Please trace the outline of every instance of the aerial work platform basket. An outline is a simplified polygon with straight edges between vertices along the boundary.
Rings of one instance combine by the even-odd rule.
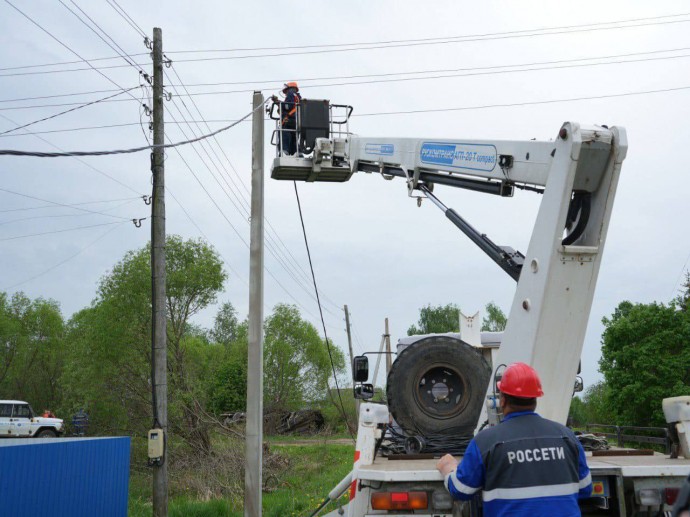
[[[349,118],[353,110],[352,106],[331,104],[328,100],[316,99],[302,99],[297,108],[294,127],[284,122],[288,119],[282,112],[284,104],[275,100],[267,109],[270,118],[276,121],[276,127],[272,134],[271,143],[276,146],[276,153],[271,170],[271,178],[281,180],[335,182],[348,181],[353,173],[349,157]],[[291,155],[289,141],[296,138],[295,153]]]

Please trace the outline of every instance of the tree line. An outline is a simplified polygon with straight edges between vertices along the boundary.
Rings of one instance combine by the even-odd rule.
[[[90,431],[99,434],[125,434],[142,436],[152,425],[151,382],[151,289],[150,246],[129,252],[99,281],[94,300],[67,320],[62,316],[58,301],[40,298],[32,299],[20,292],[11,295],[0,293],[0,397],[27,400],[39,412],[48,408],[67,421],[78,409],[85,409],[90,417]],[[247,320],[241,320],[231,302],[221,303],[212,328],[206,329],[192,323],[192,318],[202,310],[215,303],[228,278],[218,252],[202,240],[185,240],[177,236],[168,236],[166,245],[168,378],[170,431],[201,453],[209,453],[212,447],[211,430],[221,412],[244,411],[246,400],[247,352]],[[303,319],[295,305],[277,304],[266,319],[264,325],[264,403],[266,411],[289,411],[309,406],[330,405],[329,379],[332,369],[325,343],[314,326]],[[345,359],[339,347],[332,347],[334,366],[339,376],[345,372]]]

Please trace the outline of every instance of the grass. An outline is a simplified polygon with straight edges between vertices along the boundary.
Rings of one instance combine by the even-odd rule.
[[[326,444],[332,437],[323,437],[323,441],[319,440],[309,444],[271,445],[271,450],[288,457],[288,468],[275,479],[271,479],[268,484],[273,491],[263,493],[263,515],[269,517],[298,516],[309,515],[322,502],[329,492],[352,468],[354,445]],[[198,500],[198,498],[177,493],[173,490],[169,502],[169,516],[174,517],[239,517],[243,516],[242,503],[242,494],[223,499]],[[130,480],[129,513],[130,517],[148,517],[152,515],[151,494],[151,479],[149,471],[133,471]],[[331,503],[323,510],[324,514],[337,508],[335,504]],[[285,443],[298,440],[286,440],[280,436],[278,441]],[[341,500],[346,503],[347,494]]]

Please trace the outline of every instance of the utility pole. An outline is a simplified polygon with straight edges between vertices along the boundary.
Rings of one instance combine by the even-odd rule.
[[[385,327],[386,349],[386,377],[387,377],[392,365],[391,346],[389,328],[389,322],[388,318],[385,318]]]
[[[167,453],[166,449],[168,425],[167,418],[167,329],[166,306],[166,256],[165,251],[166,231],[165,227],[164,168],[164,150],[160,146],[164,145],[164,111],[162,30],[154,27],[153,34],[153,137],[154,146],[152,161],[153,184],[152,193],[151,254],[152,289],[152,352],[154,427],[161,429],[163,433],[164,443],[163,455],[157,463],[153,465],[153,517],[168,517],[168,494]]]
[[[253,99],[252,154],[251,207],[249,312],[248,347],[247,402],[246,437],[245,449],[246,459],[244,505],[244,517],[260,517],[262,513],[262,468],[263,414],[263,281],[264,259],[264,117],[263,108],[264,98],[260,91],[254,91]]]
[[[352,373],[354,374],[353,369],[353,358],[354,360],[352,343],[351,330],[348,306],[344,304],[344,309],[346,324],[346,329],[348,341],[350,362],[351,368]],[[360,399],[355,399],[356,411],[356,415],[359,416]]]

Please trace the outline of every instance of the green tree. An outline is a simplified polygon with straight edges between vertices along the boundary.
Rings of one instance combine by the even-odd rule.
[[[416,325],[411,325],[407,331],[407,335],[413,335],[434,333],[459,332],[459,314],[460,310],[458,306],[452,303],[444,306],[434,306],[428,305],[420,309],[419,319]]]
[[[611,406],[608,387],[605,381],[599,381],[586,389],[582,398],[583,414],[583,424],[593,423],[606,424],[613,424]]]
[[[682,310],[686,312],[690,312],[690,271],[685,271],[685,279],[682,285],[682,292],[676,297],[675,302]]]
[[[661,426],[666,425],[660,404],[663,398],[690,394],[690,349],[687,345],[690,341],[690,315],[674,304],[668,305],[655,303],[647,304],[635,304],[625,301],[620,303],[611,317],[603,319],[605,330],[602,337],[602,355],[599,368],[606,378],[607,396],[613,414],[620,425]]]
[[[26,400],[38,411],[45,409],[57,409],[61,395],[58,383],[63,368],[64,334],[64,323],[57,301],[39,298],[32,300],[19,291],[9,299],[5,293],[0,293],[0,391],[5,397]]]
[[[481,330],[495,332],[504,331],[507,324],[507,317],[501,308],[493,302],[489,302],[485,307],[486,315],[483,319]]]
[[[238,336],[239,323],[236,310],[231,302],[224,302],[221,306],[214,320],[214,326],[210,333],[213,340],[221,344],[227,345],[235,341]]]
[[[265,335],[264,342],[264,404],[267,411],[297,409],[307,403],[325,399],[329,394],[329,381],[334,367],[337,373],[342,373],[345,368],[344,354],[339,348],[331,343],[330,349],[333,362],[333,368],[325,341],[321,339],[315,327],[310,323],[302,319],[298,310],[294,305],[280,304],[274,308],[273,312],[266,320],[264,326]]]
[[[92,421],[111,431],[140,432],[150,426],[151,404],[151,363],[150,342],[151,328],[150,245],[128,253],[100,282],[96,298],[90,307],[77,313],[70,323],[71,355],[64,380],[72,407],[86,406],[92,413]],[[206,363],[212,361],[217,352],[189,323],[190,318],[215,300],[226,278],[220,258],[213,248],[200,240],[184,240],[177,236],[169,236],[166,243],[168,375],[169,399],[169,420],[172,430],[203,452],[210,451],[210,440],[203,413],[207,391],[204,385],[209,372]]]
[[[209,380],[208,388],[209,408],[215,415],[225,412],[246,411],[247,381],[247,337],[248,323],[245,321],[239,324],[233,329],[232,341],[219,343],[223,350],[220,360],[215,364],[215,368]],[[216,324],[220,316],[226,312],[222,306],[216,318]]]

